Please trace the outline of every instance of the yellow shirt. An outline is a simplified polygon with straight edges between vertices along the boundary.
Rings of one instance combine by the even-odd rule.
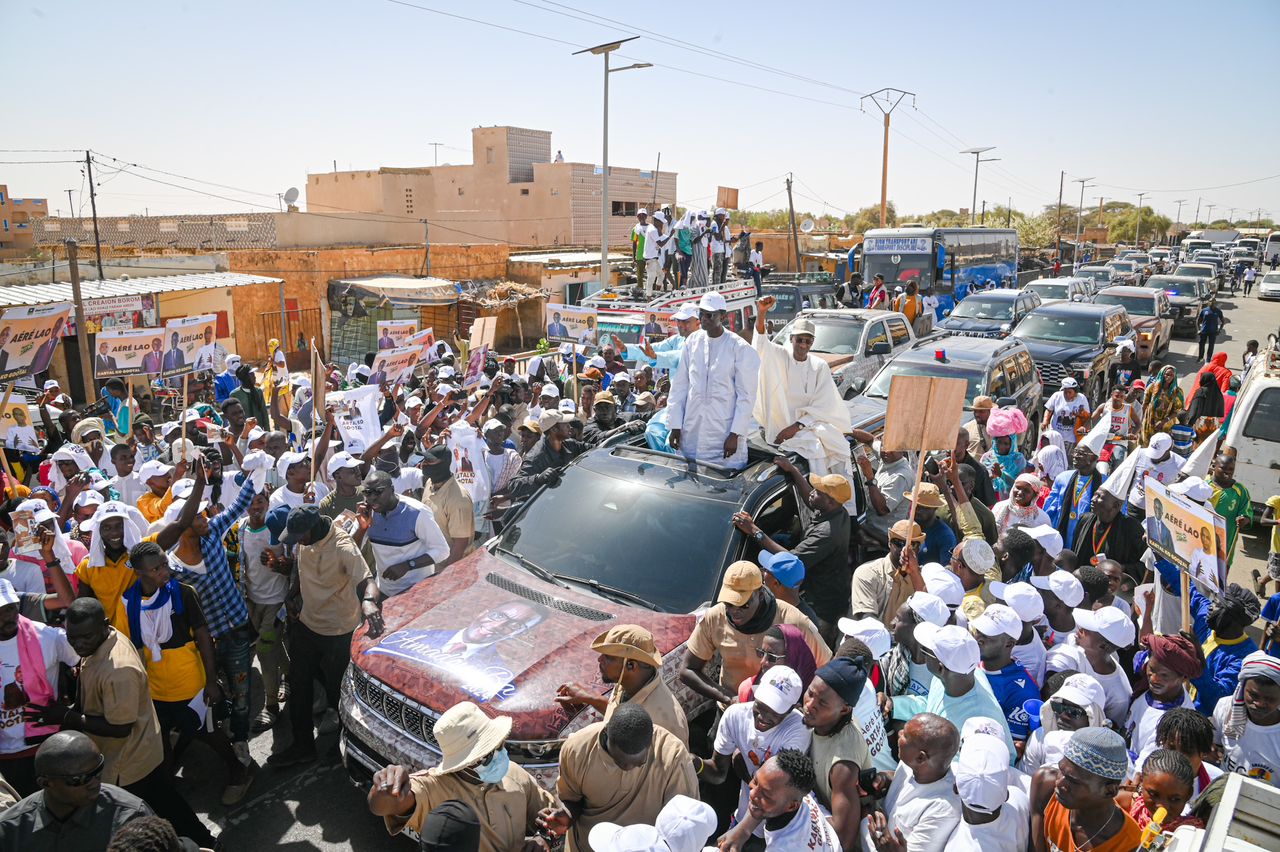
[[[194,637],[195,630],[206,625],[197,592],[190,585],[180,584],[184,612],[181,616],[174,611],[171,616],[172,637],[160,645],[161,659],[156,662],[147,647],[135,647],[146,668],[150,693],[153,700],[171,702],[188,702],[206,686],[206,676],[201,655]],[[117,629],[132,642],[127,616],[127,605],[119,607],[120,619],[126,623]]]
[[[127,632],[128,628],[127,617],[122,601],[123,592],[136,581],[137,577],[128,564],[128,550],[117,559],[112,561],[109,556],[105,565],[89,566],[90,557],[86,557],[76,569],[76,576],[91,587],[95,596],[101,603],[111,624],[118,629]],[[142,541],[156,541],[157,535],[146,536]]]
[[[423,500],[431,509],[437,523],[448,540],[465,539],[470,542],[475,536],[475,518],[473,501],[454,477],[450,477],[444,484],[437,486],[429,480],[425,483]]]
[[[137,506],[139,510],[149,523],[154,523],[162,519],[165,511],[173,502],[172,489],[166,491],[164,495],[158,496],[149,490],[139,498]]]
[[[605,722],[609,721],[615,710],[627,701],[638,704],[648,712],[654,724],[665,729],[676,736],[684,746],[688,746],[689,732],[686,714],[667,684],[663,679],[661,671],[656,671],[653,677],[633,695],[624,700],[620,685],[615,684],[610,696],[604,715]]]
[[[1280,553],[1280,524],[1272,527],[1270,551],[1273,553]],[[1266,505],[1272,509],[1272,515],[1273,519],[1280,519],[1280,495],[1276,495],[1271,497],[1266,501]]]

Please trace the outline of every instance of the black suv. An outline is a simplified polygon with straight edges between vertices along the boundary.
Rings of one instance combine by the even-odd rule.
[[[1109,393],[1109,369],[1115,357],[1116,346],[1121,339],[1134,340],[1135,333],[1125,308],[1115,305],[1063,302],[1038,307],[1011,335],[1026,345],[1034,359],[1047,393],[1058,390],[1064,378],[1071,375],[1079,383],[1081,392],[1095,405]]]
[[[961,378],[967,381],[965,404],[968,411],[975,398],[982,395],[990,396],[1002,405],[1014,404],[1025,413],[1033,431],[1028,446],[1034,446],[1038,437],[1035,433],[1042,418],[1042,387],[1031,354],[1022,342],[1013,337],[1002,339],[945,335],[917,341],[883,366],[869,382],[859,378],[852,380],[859,395],[847,401],[854,426],[876,434],[883,431],[891,382],[895,375]]]
[[[994,289],[966,296],[936,327],[952,335],[1004,338],[1033,310],[1041,304],[1040,296],[1032,290]]]
[[[1200,278],[1189,275],[1153,275],[1145,282],[1144,287],[1164,290],[1168,296],[1173,313],[1173,333],[1189,330],[1195,336],[1199,314],[1212,298],[1206,278]]]

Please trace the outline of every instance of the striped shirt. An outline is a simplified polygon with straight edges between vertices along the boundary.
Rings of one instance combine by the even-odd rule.
[[[209,520],[209,532],[200,538],[200,548],[205,568],[203,573],[176,567],[173,575],[197,589],[211,636],[216,639],[247,622],[249,618],[247,607],[230,568],[227,551],[223,539],[238,518],[245,513],[254,495],[254,489],[242,487],[234,502],[223,511]],[[240,473],[235,476],[236,485],[244,485],[248,474]]]

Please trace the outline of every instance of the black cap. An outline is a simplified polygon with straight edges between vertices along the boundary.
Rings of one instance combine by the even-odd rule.
[[[473,852],[479,848],[480,838],[480,825],[476,814],[470,806],[458,800],[450,800],[440,805],[429,813],[420,832],[420,848],[424,850],[456,852]]]
[[[450,448],[446,445],[442,444],[438,444],[427,448],[424,452],[423,464],[433,466],[450,463],[452,458]]]
[[[287,545],[297,545],[303,536],[304,536],[321,523],[321,516],[318,507],[314,505],[308,504],[294,508],[289,512],[286,524],[286,530],[279,540]]]

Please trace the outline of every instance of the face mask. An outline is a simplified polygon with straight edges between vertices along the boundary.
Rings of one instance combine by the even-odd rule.
[[[478,766],[474,770],[482,783],[489,784],[498,784],[505,776],[509,767],[509,758],[505,748],[501,748],[491,756],[487,762]]]

